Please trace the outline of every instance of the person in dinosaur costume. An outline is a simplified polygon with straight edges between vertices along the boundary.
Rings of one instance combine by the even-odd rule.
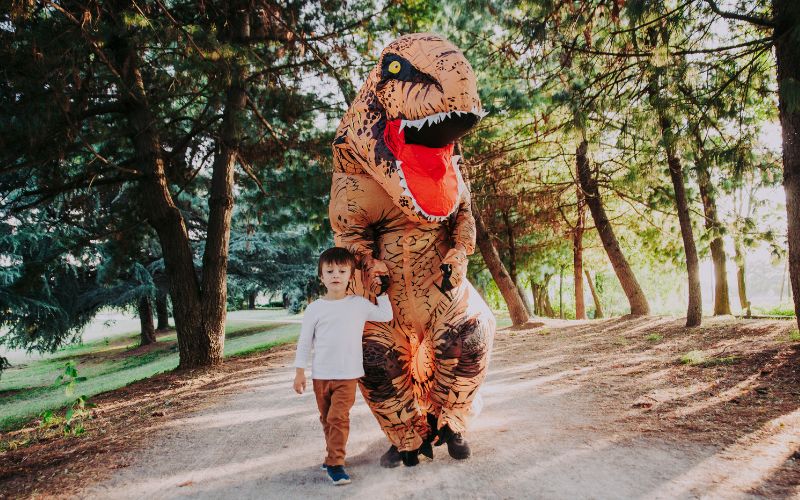
[[[356,256],[358,269],[354,292],[371,298],[378,292],[369,286],[375,276],[384,276],[396,318],[390,323],[366,323],[363,343],[365,376],[359,382],[364,397],[392,445],[381,458],[382,466],[417,465],[419,452],[432,458],[431,444],[446,444],[450,455],[461,460],[471,454],[464,435],[477,390],[484,379],[496,325],[493,314],[466,278],[467,256],[474,252],[475,228],[467,186],[461,176],[454,144],[483,117],[474,72],[460,50],[438,35],[426,33],[403,36],[388,45],[338,127],[333,144],[334,164],[329,212],[336,245],[347,248]]]

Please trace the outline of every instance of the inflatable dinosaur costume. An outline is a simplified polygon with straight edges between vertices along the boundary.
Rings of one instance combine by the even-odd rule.
[[[419,453],[432,456],[431,442],[446,443],[453,458],[466,458],[470,451],[463,436],[476,392],[484,379],[495,330],[495,318],[466,278],[467,256],[474,251],[475,227],[470,205],[470,195],[459,170],[453,144],[483,117],[473,70],[459,49],[435,34],[411,34],[401,37],[388,45],[338,127],[333,145],[334,159],[330,213],[336,244],[352,251],[358,261],[355,291],[369,297],[377,291],[368,288],[374,276],[388,276],[388,292],[393,304],[395,319],[390,323],[367,323],[364,338],[364,376],[359,383],[364,397],[392,445],[381,461],[384,466],[416,465]]]

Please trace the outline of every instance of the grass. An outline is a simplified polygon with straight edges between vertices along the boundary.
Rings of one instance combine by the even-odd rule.
[[[13,367],[5,372],[0,380],[0,406],[3,410],[0,416],[0,431],[8,431],[49,410],[59,409],[71,404],[81,395],[89,397],[125,386],[131,383],[175,368],[179,364],[175,332],[160,337],[155,347],[141,353],[132,352],[138,345],[138,334],[132,334],[109,341],[105,339],[67,347],[61,350],[53,357]],[[229,321],[226,331],[225,357],[238,356],[261,351],[296,340],[301,324],[270,324],[248,321],[237,322]],[[64,372],[65,364],[70,361],[74,361],[80,377],[86,377],[86,381],[76,382],[73,394],[67,395],[62,385],[53,385],[57,377]]]
[[[708,357],[701,351],[694,350],[685,354],[678,359],[683,364],[691,366],[699,366],[704,368],[718,366],[736,364],[739,360],[739,356]]]
[[[800,342],[800,330],[797,329],[793,329],[789,334],[789,341],[794,342]]]
[[[694,350],[682,355],[678,360],[683,364],[694,366],[703,363],[706,359],[704,355],[701,351]]]
[[[777,305],[770,308],[764,307],[754,307],[753,310],[754,314],[758,315],[775,316],[779,316],[794,317],[795,313],[793,305],[789,304],[780,304],[782,305]]]
[[[663,340],[663,336],[656,333],[651,333],[645,337],[646,340],[650,342],[658,342],[662,340]]]

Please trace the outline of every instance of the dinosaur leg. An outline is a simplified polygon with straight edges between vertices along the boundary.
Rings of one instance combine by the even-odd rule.
[[[419,390],[412,374],[417,344],[416,335],[410,327],[406,327],[395,320],[389,323],[367,323],[363,340],[365,376],[360,381],[359,385],[365,400],[390,441],[400,452],[419,449],[429,432],[429,427],[422,411],[417,402],[416,394]]]
[[[451,303],[439,310],[429,333],[434,352],[433,373],[433,380],[428,397],[432,407],[429,412],[438,416],[437,430],[447,425],[453,433],[463,433],[467,427],[473,401],[486,374],[490,352],[496,328],[496,321],[492,313],[471,285],[467,284],[460,295]]]

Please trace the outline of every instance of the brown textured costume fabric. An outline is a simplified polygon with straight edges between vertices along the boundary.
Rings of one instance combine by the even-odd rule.
[[[495,317],[465,277],[468,255],[474,252],[475,228],[470,206],[470,195],[458,171],[457,156],[452,163],[458,179],[456,202],[448,214],[427,214],[408,187],[403,169],[384,141],[387,123],[431,117],[430,124],[473,113],[475,124],[481,111],[474,73],[460,50],[436,34],[414,34],[401,37],[388,45],[338,128],[334,142],[334,170],[329,214],[337,245],[350,249],[357,257],[358,267],[355,292],[370,297],[375,290],[364,289],[374,275],[387,274],[391,277],[389,291],[395,318],[389,323],[366,323],[364,341],[364,375],[359,384],[366,401],[390,441],[402,451],[417,449],[432,432],[426,416],[436,416],[438,429],[447,424],[455,433],[466,430],[473,400],[484,378],[495,330]],[[442,292],[442,262],[453,265],[452,290]]]

